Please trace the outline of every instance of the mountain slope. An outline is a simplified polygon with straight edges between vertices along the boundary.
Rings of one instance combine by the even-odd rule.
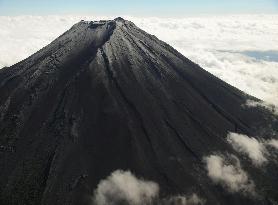
[[[76,24],[72,28],[43,49],[16,65],[0,70],[0,142],[2,149],[0,156],[0,188],[1,204],[93,204],[92,196],[100,181],[116,170],[129,170],[137,176],[159,183],[161,198],[190,193],[196,193],[206,200],[206,204],[274,204],[277,199],[277,164],[272,162],[262,169],[254,167],[251,161],[237,152],[226,139],[228,132],[240,133],[266,140],[274,138],[278,128],[276,117],[262,108],[249,108],[244,105],[247,100],[256,100],[213,76],[180,54],[170,46],[136,27],[132,22],[118,18],[111,21],[87,22],[82,21]],[[238,193],[231,193],[213,182],[208,176],[204,158],[214,153],[230,153],[240,158],[241,164],[256,185],[256,197]]]

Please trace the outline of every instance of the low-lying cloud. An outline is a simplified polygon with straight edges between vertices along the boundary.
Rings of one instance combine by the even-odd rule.
[[[218,184],[225,188],[226,190],[232,193],[238,192],[246,194],[254,194],[254,183],[249,179],[248,175],[241,167],[239,160],[234,156],[230,156],[230,160],[226,160],[223,156],[217,155],[211,155],[204,158],[208,175],[212,181],[216,184]]]
[[[199,64],[205,69],[223,80],[244,91],[267,102],[278,106],[278,62],[273,58],[256,58],[256,56],[251,56],[250,53],[267,53],[274,52],[278,53],[278,15],[228,15],[226,16],[202,16],[179,18],[143,18],[127,16],[125,18],[132,21],[141,28],[152,34],[156,35],[160,39],[170,44],[187,57]],[[97,16],[24,16],[10,17],[0,16],[0,67],[9,66],[27,57],[49,43],[81,19],[88,20],[111,19],[115,17]]]
[[[267,144],[275,148],[276,149],[278,149],[278,140],[274,139],[270,139],[272,140],[267,141]]]
[[[129,171],[116,170],[109,176],[105,179],[101,180],[94,192],[93,201],[93,205],[203,205],[205,202],[205,200],[201,198],[196,194],[194,193],[190,195],[182,195],[172,196],[165,198],[159,198],[159,186],[156,182],[150,181],[145,180],[137,177]]]
[[[259,101],[247,100],[245,106],[250,107],[262,107],[268,110],[273,113],[273,114],[278,115],[278,106],[276,106],[272,104],[262,101]]]
[[[147,181],[142,179],[139,179],[135,176],[129,171],[118,170],[113,172],[110,176],[100,182],[97,187],[94,194],[94,204],[99,205],[118,205],[122,204],[135,205],[145,205],[152,204],[153,200],[158,197],[159,193],[159,187],[157,183],[151,181]]]
[[[196,194],[193,194],[189,196],[175,196],[171,197],[168,199],[163,199],[160,203],[159,205],[201,205],[205,204],[205,200],[201,198]]]
[[[267,160],[266,156],[267,152],[265,148],[263,143],[259,141],[255,138],[251,137],[249,137],[246,135],[235,133],[229,133],[227,137],[228,142],[231,144],[236,151],[246,154],[252,161],[254,165],[259,166],[268,161]]]
[[[274,156],[276,157],[277,153],[273,152],[267,148],[270,147],[268,146],[275,148],[273,149],[278,149],[278,140],[274,138],[272,139],[265,140],[263,139],[259,139],[242,134],[229,132],[227,136],[227,141],[232,145],[234,149],[240,153],[244,154],[249,157],[253,164],[258,167],[263,165],[271,161]]]

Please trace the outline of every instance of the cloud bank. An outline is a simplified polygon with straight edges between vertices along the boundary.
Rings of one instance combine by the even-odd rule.
[[[219,155],[211,155],[204,158],[208,175],[215,184],[219,184],[227,190],[232,193],[239,192],[247,194],[254,194],[254,184],[248,177],[247,173],[242,169],[239,161],[235,156],[231,156],[234,162],[229,162],[223,157]]]
[[[141,205],[146,205],[151,204],[154,199],[158,197],[159,191],[159,187],[157,183],[150,181],[146,181],[142,179],[139,179],[135,176],[129,171],[116,170],[109,177],[101,181],[98,185],[95,191],[94,196],[94,203],[97,205],[114,205],[118,204]]]
[[[244,91],[267,102],[278,106],[278,62],[274,60],[278,58],[278,15],[227,15],[225,16],[203,16],[179,18],[143,18],[128,16],[123,17],[132,21],[141,28],[150,33],[155,35],[160,39],[170,44],[187,57],[199,64],[205,69],[223,80]],[[115,17],[99,16],[78,16],[24,16],[10,17],[0,16],[0,67],[9,66],[27,57],[49,43],[81,19],[88,20],[111,19]],[[264,54],[266,51],[268,56],[258,57],[258,53]],[[268,57],[271,53],[277,57]]]

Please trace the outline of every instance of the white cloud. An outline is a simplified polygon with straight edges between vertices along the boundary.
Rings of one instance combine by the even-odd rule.
[[[179,195],[181,196],[174,196],[167,199],[162,200],[161,205],[201,205],[205,204],[205,200],[201,198],[196,194],[193,194],[189,196],[185,196]]]
[[[264,139],[260,140],[253,137],[250,137],[246,135],[235,133],[230,132],[227,136],[227,141],[232,145],[235,150],[248,156],[251,160],[254,165],[258,167],[264,165],[270,161],[271,161],[276,158],[276,152],[274,152],[270,149],[266,149],[270,147],[270,146],[276,149],[278,149],[278,140],[273,138],[271,139],[266,140]]]
[[[238,192],[246,194],[254,194],[254,186],[253,182],[249,179],[247,174],[241,167],[239,160],[234,156],[232,156],[233,160],[234,160],[233,164],[225,161],[225,160],[222,156],[216,155],[211,155],[204,158],[206,164],[207,172],[208,170],[208,175],[214,183],[222,185],[225,188],[231,193]]]
[[[97,187],[94,194],[94,201],[96,205],[109,205],[124,204],[126,203],[130,205],[146,205],[151,204],[154,199],[158,197],[159,191],[159,187],[157,183],[150,181],[146,181],[142,179],[139,179],[135,176],[129,171],[118,170],[113,172],[110,176],[100,182]]]
[[[255,138],[251,137],[249,137],[246,135],[235,133],[229,133],[227,137],[228,142],[232,145],[235,150],[245,154],[251,159],[254,165],[259,166],[268,161],[265,155],[267,155],[267,152],[264,146],[264,143],[263,143],[259,141]]]
[[[278,106],[278,62],[272,62],[261,59],[256,59],[245,54],[244,51],[278,51],[278,15],[239,15],[231,16],[228,15],[224,16],[205,16],[178,18],[152,18],[124,17],[136,23],[141,28],[154,35],[173,46],[184,55],[200,65],[207,70],[220,78],[236,87],[267,102]],[[110,19],[115,17],[85,16],[28,16],[8,17],[0,16],[0,67],[9,66],[27,57],[50,42],[81,19],[87,20]]]
[[[248,107],[262,107],[268,110],[273,113],[273,114],[278,115],[278,106],[273,105],[263,101],[259,101],[259,102],[251,100],[247,100],[246,104],[244,104]]]
[[[278,149],[278,140],[274,139],[272,139],[268,141],[267,144],[277,149]]]
[[[190,195],[183,195],[171,196],[167,198],[159,198],[159,185],[155,182],[151,181],[147,181],[143,179],[138,178],[129,171],[117,170],[113,172],[105,180],[101,180],[94,192],[93,201],[94,205],[120,205],[124,204],[133,205],[152,205],[156,204],[165,205],[203,205],[205,202],[205,200],[201,198],[196,194],[194,193]]]

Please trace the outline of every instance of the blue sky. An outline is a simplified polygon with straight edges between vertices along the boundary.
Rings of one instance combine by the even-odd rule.
[[[142,0],[138,1],[126,0],[81,0],[77,1],[69,0],[0,0],[0,15],[20,15],[25,14],[30,15],[34,14],[38,15],[57,14],[75,14],[120,15],[154,16],[179,16],[195,14],[223,14],[227,13],[231,14],[252,13],[278,13],[278,0],[221,0],[172,0],[168,1],[162,0]]]

